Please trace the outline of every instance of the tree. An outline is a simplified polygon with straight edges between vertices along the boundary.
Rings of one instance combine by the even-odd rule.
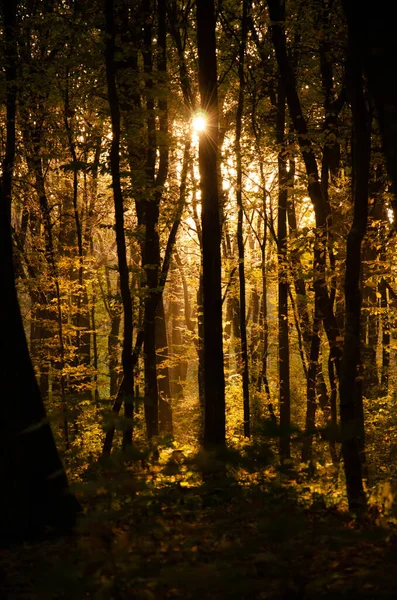
[[[0,6],[4,18],[7,96],[6,100],[7,114],[7,136],[0,189],[2,214],[2,255],[4,291],[2,313],[3,349],[3,387],[4,399],[1,404],[1,429],[0,474],[2,482],[2,490],[0,504],[0,530],[3,535],[13,537],[45,533],[47,527],[67,529],[73,526],[80,506],[69,490],[67,478],[56,448],[29,354],[16,291],[13,261],[13,247],[11,231],[11,212],[13,175],[15,156],[15,147],[17,84],[17,1],[13,0]]]
[[[108,95],[111,116],[112,130],[112,140],[110,156],[110,166],[112,179],[114,202],[117,250],[121,294],[123,306],[123,343],[122,356],[123,380],[119,394],[123,397],[126,409],[126,417],[132,420],[133,414],[134,378],[132,359],[133,349],[132,345],[133,323],[132,304],[129,280],[129,272],[127,262],[126,245],[124,227],[124,213],[123,198],[120,177],[120,131],[121,121],[118,96],[117,92],[114,56],[115,52],[114,0],[106,0],[105,5],[106,28],[107,38],[105,58]],[[130,435],[124,437],[125,443],[131,444],[132,429],[130,425],[129,429]]]
[[[199,62],[199,82],[201,105],[207,120],[205,131],[201,133],[199,144],[199,160],[202,213],[203,275],[204,358],[204,379],[205,411],[204,444],[208,446],[225,444],[225,391],[222,338],[221,252],[221,230],[218,185],[218,110],[215,13],[213,0],[203,0],[197,4],[197,43]]]
[[[242,375],[243,397],[244,425],[244,435],[250,438],[250,408],[249,385],[249,374],[246,319],[246,290],[244,256],[243,223],[243,213],[242,190],[243,181],[242,172],[241,134],[242,126],[242,120],[244,105],[244,90],[245,84],[244,63],[246,50],[250,4],[247,0],[243,1],[241,24],[241,38],[239,46],[239,59],[238,64],[239,86],[238,104],[236,118],[236,130],[235,134],[237,178],[236,196],[238,211],[238,216],[237,237],[239,261],[239,316],[240,326]]]
[[[356,52],[360,54],[364,70],[368,78],[370,92],[374,100],[381,134],[388,173],[396,191],[397,181],[397,145],[396,141],[397,127],[397,80],[395,76],[394,59],[397,48],[394,23],[389,17],[387,10],[374,10],[368,5],[363,8],[356,0],[344,0],[343,4],[350,29],[351,43]],[[395,223],[397,220],[397,201],[395,197],[392,202]]]

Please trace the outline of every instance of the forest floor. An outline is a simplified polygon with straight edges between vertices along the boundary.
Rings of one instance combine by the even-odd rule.
[[[201,465],[199,475],[192,465],[170,461],[138,470],[133,466],[118,472],[104,469],[100,477],[74,487],[85,512],[72,535],[0,550],[1,568],[0,597],[5,600],[96,599],[100,600],[215,599],[245,600],[342,599],[364,598],[370,600],[397,598],[397,527],[376,508],[361,522],[355,521],[341,504],[318,492],[293,471],[282,473],[273,468],[253,470],[224,469],[219,462],[215,468]]]

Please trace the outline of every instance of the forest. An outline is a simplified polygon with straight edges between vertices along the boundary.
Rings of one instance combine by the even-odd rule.
[[[0,422],[0,561],[5,598],[193,599],[395,598],[397,547],[397,186],[397,29],[387,9],[348,0],[0,0],[0,129],[2,236],[2,392]]]

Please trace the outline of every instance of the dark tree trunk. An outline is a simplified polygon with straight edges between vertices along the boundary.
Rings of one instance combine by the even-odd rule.
[[[244,70],[244,65],[248,28],[248,18],[250,7],[248,0],[243,0],[243,4],[241,26],[241,39],[239,49],[238,74],[239,76],[239,93],[236,120],[235,146],[236,148],[236,165],[237,177],[236,196],[238,211],[237,236],[239,267],[239,300],[240,306],[239,315],[239,319],[241,347],[241,367],[243,398],[243,411],[244,433],[244,437],[250,437],[250,408],[249,385],[249,374],[246,319],[246,295],[244,253],[243,224],[242,181],[241,131],[244,102],[245,79]]]
[[[342,442],[342,449],[349,505],[350,509],[357,512],[365,511],[366,499],[362,481],[362,468],[365,461],[364,446],[364,423],[361,376],[359,378],[361,327],[360,329],[361,306],[360,278],[361,266],[361,244],[367,229],[368,211],[368,192],[370,149],[370,132],[368,124],[368,115],[365,102],[359,56],[352,46],[351,32],[349,32],[349,62],[348,91],[352,108],[353,124],[352,157],[353,173],[353,192],[354,212],[353,223],[347,239],[345,286],[345,301],[346,317],[340,387],[340,407]]]
[[[2,492],[0,496],[0,530],[2,539],[24,537],[34,534],[44,534],[47,527],[67,529],[72,527],[80,507],[69,491],[67,479],[55,445],[50,426],[46,417],[42,399],[38,388],[28,350],[15,286],[11,229],[11,211],[12,183],[15,155],[15,127],[17,88],[16,83],[17,70],[16,0],[10,0],[3,5],[6,85],[6,112],[7,124],[5,153],[0,189],[2,220],[3,306],[1,312],[3,339],[2,357],[4,370],[0,425],[0,475],[2,483]]]
[[[123,308],[123,339],[122,354],[123,384],[122,389],[125,405],[129,407],[128,412],[133,413],[134,375],[132,364],[132,344],[133,326],[132,303],[130,291],[124,225],[123,198],[120,177],[120,117],[119,104],[116,83],[115,58],[115,39],[116,35],[114,21],[114,0],[105,0],[106,33],[107,35],[105,53],[107,86],[112,128],[112,138],[110,156],[110,167],[112,179],[115,215],[116,240],[120,286]],[[132,425],[128,430],[124,443],[129,443],[132,435]]]
[[[397,223],[397,201],[396,197],[397,183],[397,81],[395,74],[395,57],[397,53],[397,38],[395,30],[395,23],[390,13],[391,5],[374,6],[369,3],[363,4],[354,0],[344,0],[343,4],[348,22],[352,45],[361,59],[368,81],[369,90],[374,99],[382,140],[384,155],[385,153],[388,174],[393,183],[394,191],[394,197],[392,204],[394,215],[394,222]]]
[[[264,174],[263,163],[260,161],[260,170],[262,190],[263,234],[260,245],[261,249],[261,273],[262,295],[260,311],[261,337],[262,345],[262,353],[260,369],[260,373],[258,381],[258,388],[259,392],[263,383],[268,403],[270,403],[270,389],[267,374],[267,369],[269,342],[269,329],[268,320],[267,297],[268,288],[267,281],[267,243],[268,239],[267,234],[268,224],[266,183]],[[256,142],[259,142],[258,137]]]
[[[217,168],[218,156],[218,112],[215,13],[213,0],[201,0],[197,5],[197,41],[199,64],[199,84],[202,110],[207,114],[207,130],[200,135],[199,148],[199,164],[202,201],[203,278],[204,347],[205,426],[204,431],[204,443],[207,447],[225,444],[225,388],[222,341],[222,304],[221,281],[221,234]]]
[[[278,341],[279,387],[280,437],[280,460],[283,461],[290,458],[290,380],[289,347],[288,298],[289,289],[287,267],[287,215],[288,193],[288,179],[285,142],[285,95],[282,82],[280,77],[278,88],[276,127],[276,136],[279,147],[278,160],[278,230],[277,234],[278,238]]]
[[[143,30],[143,57],[147,97],[146,103],[147,141],[146,176],[148,187],[148,197],[145,202],[144,211],[145,237],[143,249],[143,267],[146,272],[146,278],[147,296],[145,300],[144,319],[144,361],[145,383],[145,412],[148,435],[149,439],[159,434],[159,396],[157,382],[156,355],[156,310],[160,298],[158,288],[161,287],[161,293],[165,283],[159,282],[159,271],[161,259],[160,252],[160,243],[158,231],[159,210],[163,187],[166,181],[168,173],[168,145],[166,139],[168,128],[168,110],[165,95],[158,100],[160,132],[162,136],[158,145],[159,155],[159,164],[157,175],[155,174],[157,143],[155,114],[154,113],[155,105],[153,97],[152,12],[151,3],[144,1],[143,6],[143,12],[145,16],[145,22]],[[160,48],[158,54],[158,70],[165,78],[167,65],[166,60],[166,31],[165,27],[166,7],[164,0],[159,0],[158,5],[158,41]]]
[[[121,315],[113,309],[111,313],[111,327],[108,337],[108,339],[109,374],[110,378],[109,394],[110,398],[114,398],[118,390],[120,377],[118,372],[119,360],[119,339],[121,320]]]

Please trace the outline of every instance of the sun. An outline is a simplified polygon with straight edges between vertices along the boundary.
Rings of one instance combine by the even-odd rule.
[[[207,121],[205,113],[201,112],[194,114],[192,121],[192,127],[194,132],[197,133],[203,132],[206,129]]]

